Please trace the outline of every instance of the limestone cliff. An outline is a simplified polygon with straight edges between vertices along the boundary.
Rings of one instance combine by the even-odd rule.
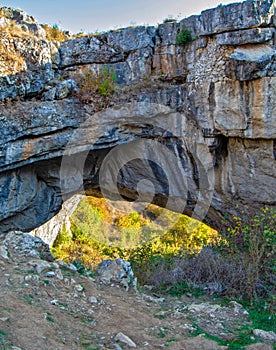
[[[217,226],[222,217],[240,211],[247,205],[257,208],[265,204],[276,205],[276,82],[275,3],[271,0],[249,0],[204,11],[199,15],[186,18],[179,22],[168,22],[155,27],[126,28],[102,34],[76,38],[60,43],[47,41],[40,27],[34,20],[18,11],[9,11],[0,22],[1,61],[0,66],[0,98],[2,102],[0,109],[1,134],[0,141],[0,231],[4,233],[12,229],[28,231],[38,227],[60,211],[63,202],[75,193],[91,192],[115,199],[121,195],[127,199],[148,201],[210,221]],[[118,87],[109,102],[109,108],[96,108],[95,103],[85,104],[78,99],[78,83],[76,78],[87,68],[99,72],[106,64],[116,72]],[[194,40],[184,46],[176,46],[176,37],[183,28],[188,28]],[[29,35],[8,35],[5,26],[12,20]],[[30,32],[30,22],[36,25],[35,32]]]

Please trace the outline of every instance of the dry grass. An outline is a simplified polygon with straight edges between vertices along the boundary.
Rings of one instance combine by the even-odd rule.
[[[184,286],[184,288],[198,289],[206,291],[211,295],[215,294],[222,295],[232,298],[243,298],[246,300],[252,300],[252,292],[250,288],[250,282],[251,274],[249,270],[250,268],[247,263],[246,254],[241,254],[234,256],[225,256],[219,252],[216,248],[206,247],[198,254],[194,255],[160,257],[152,258],[139,265],[140,264],[133,263],[135,274],[141,284],[153,285],[158,290],[165,290],[169,291],[179,286]],[[266,298],[271,305],[273,292],[275,285],[275,275],[270,271],[269,275],[264,272],[257,282],[257,296],[254,295],[255,299],[262,298]]]
[[[16,52],[13,46],[6,47],[5,45],[1,45],[0,48],[0,76],[3,75],[8,75],[15,74],[21,71],[26,70],[26,63],[23,57],[16,53]]]
[[[18,25],[17,25],[15,21],[10,21],[10,23],[3,26],[0,26],[0,36],[4,36],[10,38],[14,37],[17,38],[34,38],[35,36],[35,34],[30,31],[26,31]]]
[[[60,29],[59,29],[57,25],[50,26],[46,24],[44,25],[42,25],[42,26],[46,33],[46,39],[50,41],[57,41],[62,42],[68,40],[68,37],[65,32]]]

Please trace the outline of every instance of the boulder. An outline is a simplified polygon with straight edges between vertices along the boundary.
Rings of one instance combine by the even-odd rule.
[[[136,288],[136,278],[134,278],[134,274],[132,269],[130,263],[122,259],[118,259],[112,260],[104,260],[98,265],[97,270],[98,275],[100,282],[106,284],[110,284],[114,283],[122,286],[128,291],[130,286]]]
[[[30,234],[17,231],[13,231],[6,235],[6,236],[2,243],[4,249],[8,251],[9,256],[14,260],[22,260],[24,261],[30,258],[35,258],[34,266],[39,266],[38,268],[40,272],[43,271],[45,266],[48,268],[51,266],[47,261],[53,262],[54,260],[49,248],[49,245],[45,243],[38,237],[34,237]],[[42,269],[40,266],[44,266]]]

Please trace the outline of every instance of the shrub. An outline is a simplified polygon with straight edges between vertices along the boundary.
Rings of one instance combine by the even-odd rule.
[[[256,212],[252,210],[243,211],[239,217],[237,216],[234,217],[234,223],[230,225],[227,231],[222,233],[226,243],[221,250],[227,254],[238,260],[240,265],[242,265],[244,270],[244,284],[242,292],[245,297],[251,300],[256,299],[260,296],[270,294],[275,287],[276,279],[275,255],[276,249],[276,238],[275,234],[276,222],[276,209],[272,207],[265,207]]]
[[[46,25],[42,25],[42,26],[46,33],[46,39],[50,41],[57,41],[62,42],[68,39],[68,37],[65,33],[65,32],[60,29],[57,24],[55,24],[52,26],[45,24]]]
[[[103,97],[106,98],[110,95],[114,93],[116,84],[116,74],[114,70],[109,68],[108,66],[103,66],[99,72],[96,72],[89,69],[86,69],[81,73],[74,77],[79,87],[77,94],[77,96],[81,102],[86,103],[96,102],[99,97]]]
[[[199,288],[213,294],[222,294],[232,298],[242,298],[251,302],[265,299],[269,310],[275,310],[275,298],[272,294],[275,290],[276,278],[275,259],[276,245],[275,230],[276,224],[276,212],[275,208],[264,207],[257,212],[243,212],[241,217],[235,217],[233,222],[226,231],[222,233],[222,237],[218,243],[211,241],[206,241],[207,236],[202,236],[203,242],[192,241],[192,246],[195,251],[198,243],[204,243],[208,246],[193,253],[189,244],[191,237],[185,237],[185,220],[179,223],[169,232],[156,240],[165,239],[159,246],[154,240],[148,244],[137,248],[130,255],[135,273],[140,283],[154,285],[159,291],[189,288],[193,289]],[[197,231],[196,238],[200,238],[200,231]],[[178,236],[170,235],[178,230]],[[175,250],[169,250],[174,245]],[[164,249],[166,242],[168,246]],[[212,246],[209,244],[217,244]]]
[[[100,84],[99,82],[98,89],[99,93],[104,96],[114,93],[115,89],[115,85],[117,78],[114,69],[109,69],[109,68],[106,64],[101,70],[99,76]]]
[[[128,228],[139,228],[144,225],[148,223],[148,221],[143,218],[138,212],[130,212],[130,213],[123,215],[117,218],[115,221],[116,226],[123,229]]]
[[[192,41],[192,37],[190,32],[185,26],[178,34],[176,38],[176,45],[180,46],[184,46],[190,42]]]
[[[73,237],[76,238],[80,236],[80,233],[89,238],[96,239],[102,243],[106,243],[106,239],[104,234],[102,232],[104,227],[104,223],[102,219],[103,215],[101,209],[93,207],[87,197],[84,197],[79,203],[77,208],[70,218],[73,227],[72,231],[73,233]]]
[[[63,223],[61,231],[58,234],[54,242],[54,246],[60,246],[58,245],[68,244],[72,242],[72,235],[70,235],[66,229],[65,223],[64,225]]]

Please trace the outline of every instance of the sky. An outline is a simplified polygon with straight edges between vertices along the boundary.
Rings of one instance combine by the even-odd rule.
[[[199,14],[202,10],[214,7],[220,4],[225,4],[235,2],[234,0],[203,0],[199,1],[187,0],[77,0],[20,0],[0,0],[0,5],[22,9],[30,15],[34,16],[40,24],[57,24],[62,30],[69,30],[76,34],[81,31],[88,32],[104,31],[124,27],[131,25],[155,25],[158,23],[162,23],[164,19],[172,16],[179,19],[187,17],[193,14]]]

